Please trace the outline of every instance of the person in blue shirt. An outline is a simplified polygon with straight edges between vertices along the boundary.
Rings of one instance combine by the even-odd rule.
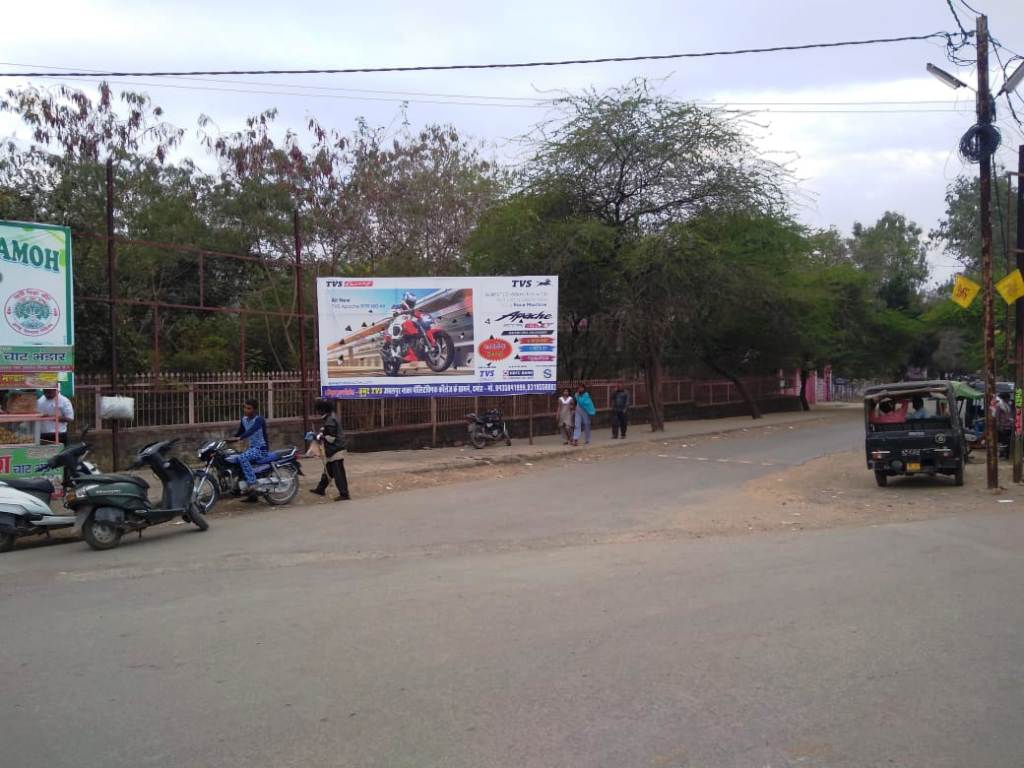
[[[924,400],[919,396],[912,397],[911,405],[911,409],[907,416],[907,420],[911,420],[926,419],[930,417],[925,408]]]
[[[253,466],[264,460],[269,450],[269,444],[266,427],[266,421],[258,412],[258,402],[253,399],[247,399],[243,407],[243,416],[235,436],[227,441],[233,443],[242,440],[248,441],[246,450],[232,457],[239,465],[242,471],[244,480],[239,484],[239,488],[243,493],[252,489],[257,482]]]
[[[575,417],[575,426],[572,444],[575,446],[579,444],[579,440],[582,434],[586,445],[591,442],[591,421],[596,412],[596,408],[585,384],[581,384],[577,387]]]

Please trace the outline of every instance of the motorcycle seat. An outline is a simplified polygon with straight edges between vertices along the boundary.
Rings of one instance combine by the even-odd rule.
[[[132,483],[142,489],[149,489],[149,484],[142,478],[134,475],[109,473],[107,474],[100,474],[82,477],[80,482],[87,483],[107,484],[118,483]]]
[[[52,493],[54,489],[51,480],[44,478],[27,478],[23,479],[17,478],[5,479],[1,482],[6,485],[17,490],[32,493]]]
[[[287,461],[293,459],[298,450],[293,447],[288,449],[277,451],[271,451],[267,453],[261,462],[261,466],[272,463],[282,461]]]

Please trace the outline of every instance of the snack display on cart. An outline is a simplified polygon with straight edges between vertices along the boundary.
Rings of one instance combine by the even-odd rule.
[[[35,436],[36,430],[34,421],[23,421],[23,422],[4,425],[0,425],[0,445],[33,445],[37,442]]]

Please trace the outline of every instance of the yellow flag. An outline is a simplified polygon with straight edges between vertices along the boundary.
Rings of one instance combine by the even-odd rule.
[[[1019,269],[1014,269],[996,284],[996,288],[1007,304],[1012,304],[1024,295],[1024,278]]]
[[[962,275],[956,275],[954,285],[952,296],[953,301],[965,309],[969,308],[975,298],[980,290],[980,285]]]

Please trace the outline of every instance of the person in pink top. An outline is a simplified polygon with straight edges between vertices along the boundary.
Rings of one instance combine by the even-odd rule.
[[[898,405],[894,405],[893,401],[889,400],[885,400],[878,405],[876,410],[871,413],[871,422],[881,424],[902,423],[906,421],[909,404],[905,399],[900,401]]]

